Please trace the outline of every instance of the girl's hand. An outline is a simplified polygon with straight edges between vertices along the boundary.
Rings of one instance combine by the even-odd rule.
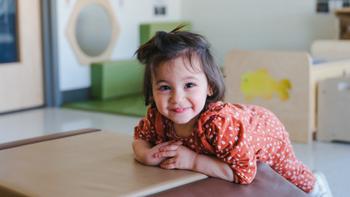
[[[168,146],[163,146],[165,147],[160,148],[160,153],[159,151],[156,155],[161,158],[172,157],[161,162],[160,167],[166,169],[182,169],[193,170],[194,168],[195,162],[197,155],[197,153],[191,150],[184,146],[180,145],[176,150],[173,149]]]
[[[217,177],[229,181],[233,181],[233,176],[234,178],[233,172],[231,168],[228,164],[221,161],[215,157],[210,156],[201,154],[197,154],[197,153],[184,146],[180,145],[175,149],[168,145],[166,145],[159,148],[159,152],[156,153],[155,156],[164,160],[160,163],[160,167],[166,169],[183,169],[190,170],[202,173],[212,177]]]
[[[167,155],[162,156],[157,153],[159,153],[166,147],[167,150],[172,151],[176,151],[182,143],[181,141],[169,141],[157,145],[149,149],[145,152],[145,163],[149,165],[158,165],[169,156],[165,156]]]

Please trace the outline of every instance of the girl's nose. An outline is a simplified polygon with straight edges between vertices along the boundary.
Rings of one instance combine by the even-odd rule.
[[[181,100],[182,100],[184,96],[183,92],[178,90],[174,90],[172,94],[170,99],[171,103],[176,103],[174,104],[181,102]]]

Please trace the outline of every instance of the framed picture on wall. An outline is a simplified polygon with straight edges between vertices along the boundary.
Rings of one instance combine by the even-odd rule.
[[[17,22],[17,1],[15,0],[0,0],[0,64],[5,63],[18,62],[19,60],[18,38],[17,34],[18,29]]]

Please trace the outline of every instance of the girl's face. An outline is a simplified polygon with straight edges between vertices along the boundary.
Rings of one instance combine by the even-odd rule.
[[[210,95],[210,88],[205,75],[201,68],[199,59],[195,56],[192,57],[192,66],[188,59],[180,56],[180,57],[162,64],[157,67],[156,71],[152,77],[152,88],[154,101],[158,110],[161,114],[169,119],[175,124],[183,125],[186,124],[193,124],[197,115],[201,112],[205,105],[207,96]]]

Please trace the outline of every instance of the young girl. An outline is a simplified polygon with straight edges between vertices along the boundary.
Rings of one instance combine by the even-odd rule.
[[[242,184],[248,184],[252,182],[257,172],[257,161],[264,162],[289,181],[307,193],[311,192],[314,196],[331,195],[323,176],[317,174],[317,182],[313,173],[296,158],[291,145],[288,134],[283,125],[273,113],[261,107],[250,105],[233,104],[221,102],[224,96],[224,83],[219,67],[215,64],[207,42],[201,35],[183,31],[179,27],[168,33],[159,32],[149,41],[140,47],[136,52],[138,60],[146,66],[144,76],[144,92],[146,105],[150,105],[146,117],[142,119],[135,128],[133,147],[136,160],[147,165],[158,165],[165,169],[183,169],[196,171],[207,175]]]

